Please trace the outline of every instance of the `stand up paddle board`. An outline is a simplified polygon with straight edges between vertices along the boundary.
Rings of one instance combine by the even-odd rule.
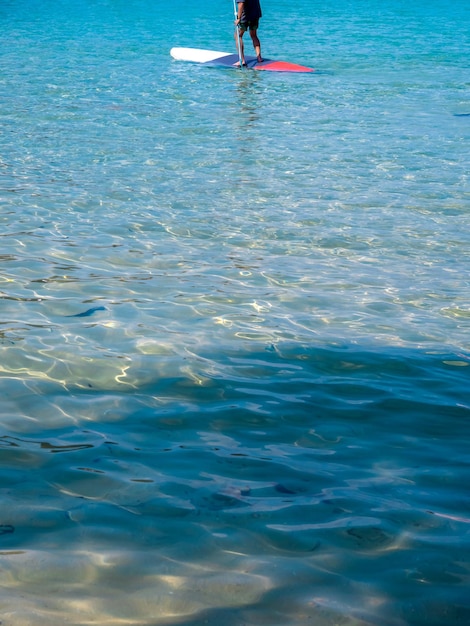
[[[192,48],[173,47],[170,51],[171,56],[175,59],[181,61],[187,61],[204,65],[226,67],[239,69],[239,56],[236,54]],[[256,57],[251,57],[245,56],[247,69],[272,71],[277,72],[289,72],[308,73],[316,71],[311,68],[289,62],[266,59],[262,62],[258,62]]]

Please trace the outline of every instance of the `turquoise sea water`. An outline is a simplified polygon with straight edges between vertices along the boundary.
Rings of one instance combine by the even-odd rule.
[[[301,0],[288,8],[278,0],[264,1],[260,34],[264,55],[316,67],[316,75],[290,75],[211,69],[171,60],[172,45],[233,51],[233,6],[228,0],[197,3],[180,0],[167,7],[147,0],[3,0],[0,9],[0,618],[4,626],[83,624],[275,626],[461,626],[469,624],[470,436],[470,183],[470,7],[468,3],[338,0],[335,4]]]

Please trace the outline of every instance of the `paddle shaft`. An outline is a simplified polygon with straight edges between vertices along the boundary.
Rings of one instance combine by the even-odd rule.
[[[237,50],[239,58],[240,68],[243,68],[242,61],[241,46],[240,33],[239,29],[238,24],[235,24],[235,29],[236,37],[235,35],[237,46]],[[233,4],[235,20],[239,19],[238,18],[238,9],[237,5],[236,0],[233,0]]]

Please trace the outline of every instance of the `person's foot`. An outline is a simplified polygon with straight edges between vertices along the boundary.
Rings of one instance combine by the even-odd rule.
[[[264,61],[264,59],[259,55],[257,58],[257,62],[259,63],[263,63]]]
[[[236,62],[235,67],[247,67],[247,66],[246,62],[242,62],[240,65],[240,62]]]

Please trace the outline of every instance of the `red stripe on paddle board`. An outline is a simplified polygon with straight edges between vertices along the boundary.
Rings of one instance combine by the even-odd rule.
[[[289,72],[314,72],[314,69],[299,65],[287,62],[281,61],[267,61],[266,62],[257,64],[252,68],[258,70],[266,70],[282,72],[282,71]]]

